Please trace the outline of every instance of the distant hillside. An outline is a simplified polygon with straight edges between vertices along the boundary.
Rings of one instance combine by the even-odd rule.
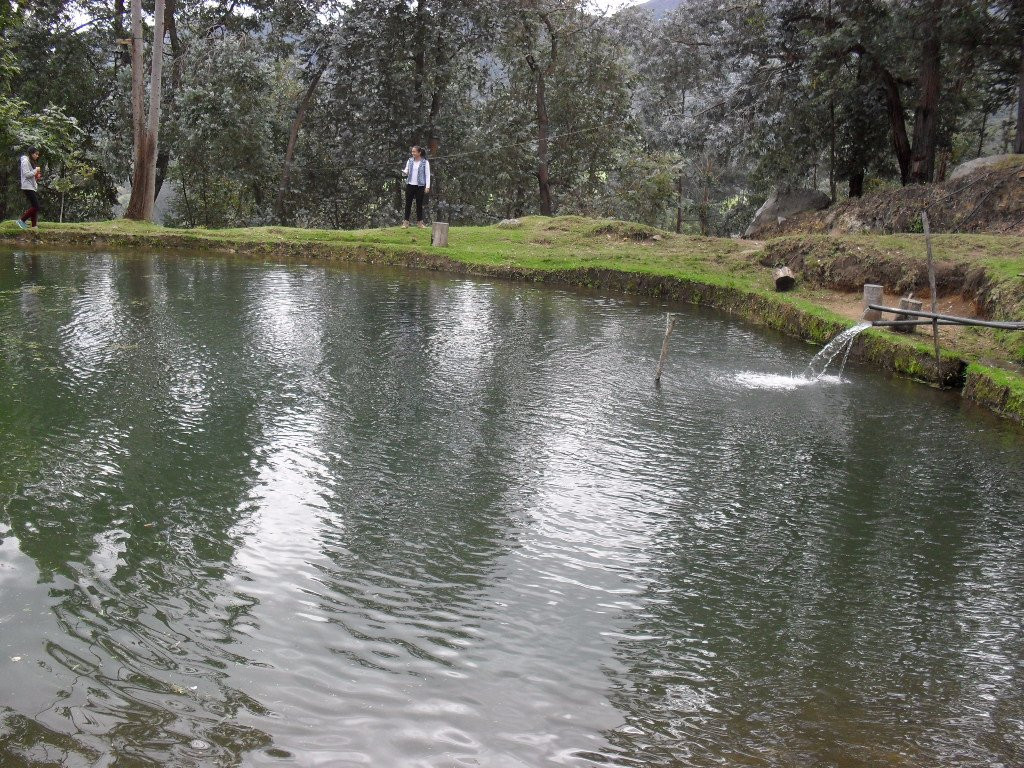
[[[655,19],[661,19],[682,4],[687,0],[649,0],[646,2],[633,7],[649,12]]]

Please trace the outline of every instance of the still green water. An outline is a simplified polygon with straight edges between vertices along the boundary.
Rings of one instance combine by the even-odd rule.
[[[947,395],[851,366],[843,379],[790,389],[759,375],[799,372],[816,350],[712,314],[683,309],[660,390],[651,381],[663,330],[664,307],[638,301],[410,272],[253,264],[214,257],[25,253],[0,252],[0,765],[7,766],[1020,766],[1024,759],[1024,435]]]

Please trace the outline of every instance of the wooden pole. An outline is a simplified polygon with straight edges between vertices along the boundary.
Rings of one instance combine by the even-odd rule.
[[[937,310],[937,290],[932,249],[929,218],[926,211],[922,210],[921,215],[926,244],[928,273],[931,298],[931,311],[934,315]],[[941,380],[939,339],[938,332],[938,323],[933,320],[933,336],[937,373]]]
[[[907,315],[912,317],[929,318],[925,323],[930,325],[931,319],[936,319],[941,324],[969,325],[1002,329],[1024,331],[1024,322],[1007,322],[985,321],[976,318],[972,318],[928,312],[901,307],[897,308],[880,305],[871,305],[870,308],[881,312],[887,312]]]
[[[666,313],[666,327],[660,356],[655,376],[655,384],[659,384],[668,350],[669,338],[674,328],[676,317],[671,313]]]

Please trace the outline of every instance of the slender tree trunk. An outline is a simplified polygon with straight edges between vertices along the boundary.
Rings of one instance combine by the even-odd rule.
[[[183,177],[180,185],[182,197],[185,205],[186,215],[188,218],[189,226],[193,227],[197,224],[191,204],[188,197],[188,189],[187,178]]]
[[[426,129],[426,146],[431,146],[436,137],[436,129],[437,123],[443,103],[445,92],[450,81],[451,76],[448,64],[448,56],[445,49],[443,33],[438,29],[434,45],[434,65],[435,75]]]
[[[115,73],[119,70],[120,66],[130,63],[130,50],[121,45],[120,41],[125,39],[126,33],[124,25],[125,9],[125,5],[124,0],[114,0],[113,11],[114,38],[118,41],[117,52],[114,58],[114,69]]]
[[[131,0],[131,92],[134,156],[131,197],[124,217],[137,220],[143,218],[143,204],[142,200],[144,179],[146,168],[146,137],[144,76],[142,14],[141,0]]]
[[[153,49],[152,54],[148,124],[145,118],[143,106],[141,0],[132,0],[132,26],[133,36],[132,63],[132,93],[135,140],[135,163],[131,197],[124,218],[139,220],[153,220],[156,189],[156,165],[159,131],[165,1],[156,0]]]
[[[921,28],[924,34],[919,77],[919,99],[915,114],[914,136],[909,179],[909,183],[931,183],[934,178],[941,79],[941,19],[944,0],[934,0],[931,13],[922,21]]]
[[[682,231],[684,209],[684,178],[681,172],[677,179],[677,200],[676,213],[675,232],[680,235]]]
[[[182,82],[182,71],[181,48],[176,26],[175,15],[177,8],[177,0],[166,0],[164,17],[171,48],[171,69],[170,86],[164,97],[165,112],[173,113],[176,94],[180,90]],[[158,197],[166,177],[171,157],[169,146],[165,144],[158,152],[156,166],[156,197]]]
[[[867,128],[874,119],[861,99],[856,99],[851,106],[850,113],[845,119],[850,131],[847,162],[849,190],[849,197],[862,197],[866,170],[868,150]],[[858,92],[863,93],[868,83],[869,73],[862,58],[857,61],[856,82]]]
[[[538,162],[536,171],[539,187],[541,216],[553,216],[553,206],[550,186],[549,163],[549,119],[546,107],[545,77],[543,72],[538,71],[536,77],[536,109],[538,125],[537,131],[538,145]]]
[[[1020,57],[1018,77],[1018,101],[1016,131],[1014,147],[1014,152],[1020,154],[1024,154],[1024,35],[1022,35],[1020,43]]]
[[[886,100],[887,113],[890,123],[892,147],[900,169],[901,181],[904,185],[908,182],[910,174],[911,154],[911,146],[907,133],[903,106],[898,84],[892,74],[879,63],[876,58],[871,57],[872,66],[882,85]]]
[[[414,73],[413,80],[415,124],[413,128],[414,132],[410,143],[416,145],[421,143],[423,136],[423,121],[425,109],[426,38],[426,0],[417,0],[414,23],[413,46],[413,53]]]
[[[6,219],[8,210],[7,194],[0,194],[0,220]],[[9,185],[11,176],[11,171],[5,170],[0,173],[0,189],[7,189]]]
[[[698,210],[698,215],[702,236],[710,236],[710,190],[711,176],[713,169],[711,158],[705,158],[703,170],[703,183],[702,198]]]
[[[147,147],[146,206],[144,210],[144,219],[153,220],[156,195],[156,163],[158,152],[161,109],[163,58],[164,54],[165,0],[155,0],[155,14],[151,69],[150,95],[147,134]]]
[[[837,154],[836,147],[837,142],[836,129],[835,103],[834,97],[830,97],[829,103],[830,123],[830,147],[829,178],[830,198],[835,203],[837,196],[836,161]]]
[[[290,183],[292,166],[299,133],[303,124],[316,89],[326,68],[324,63],[315,73],[298,106],[290,130],[282,171],[282,175],[275,206],[277,210],[279,223],[283,226],[286,222],[285,200]]]

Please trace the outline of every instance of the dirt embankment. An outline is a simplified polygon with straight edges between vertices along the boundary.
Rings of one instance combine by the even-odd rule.
[[[921,210],[927,210],[932,231],[946,233],[976,233],[1024,235],[1024,155],[1018,155],[996,164],[981,168],[962,177],[931,185],[916,185],[873,193],[860,198],[850,198],[821,211],[799,213],[767,228],[758,235],[763,238],[799,233],[838,234],[870,233],[881,234],[922,232]]]
[[[758,256],[759,264],[768,267],[786,265],[807,284],[834,291],[859,293],[865,283],[881,284],[889,295],[897,296],[913,294],[919,298],[930,296],[924,237],[844,237],[813,235],[781,237],[768,242]],[[946,235],[935,238],[933,246],[938,297],[956,298],[976,317],[1019,321],[1024,313],[1024,276],[1016,272],[1014,264],[1024,255],[1024,238],[981,239]]]

